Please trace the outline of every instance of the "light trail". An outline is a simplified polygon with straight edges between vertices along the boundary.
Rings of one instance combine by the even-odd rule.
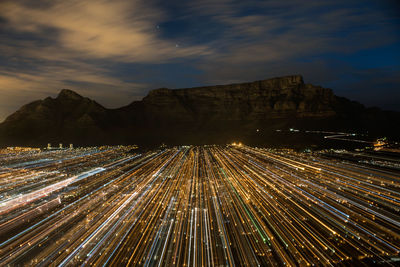
[[[194,147],[178,147],[135,154],[129,146],[77,149],[54,152],[11,154],[2,158],[0,177],[0,265],[72,266],[121,266],[129,265],[152,266],[300,266],[321,265],[327,266],[382,263],[390,266],[395,264],[392,260],[400,255],[400,172],[392,168],[382,168],[372,164],[365,166],[341,159],[327,158],[323,152],[301,153],[289,150],[257,149],[243,145],[231,147],[214,146]],[[378,154],[376,159],[384,161],[386,157]]]

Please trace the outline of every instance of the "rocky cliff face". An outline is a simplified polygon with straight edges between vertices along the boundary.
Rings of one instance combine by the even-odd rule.
[[[332,90],[304,83],[300,75],[295,75],[247,83],[190,88],[186,89],[170,89],[164,88],[153,90],[141,101],[136,101],[127,106],[117,109],[106,109],[99,104],[70,90],[63,89],[57,97],[36,101],[24,106],[0,124],[0,145],[43,145],[49,142],[71,142],[84,145],[105,144],[153,143],[163,142],[178,144],[215,143],[226,143],[236,139],[261,142],[271,137],[267,134],[254,136],[256,129],[261,129],[263,133],[273,132],[277,129],[292,127],[314,130],[358,130],[375,132],[379,134],[398,130],[400,122],[398,113],[384,112],[378,109],[367,109],[360,104],[334,95]]]
[[[173,90],[164,88],[151,91],[143,100],[148,112],[156,118],[160,120],[177,119],[189,121],[215,120],[218,121],[256,121],[276,118],[299,117],[326,117],[335,115],[334,107],[335,97],[331,90],[317,86],[304,83],[301,76],[288,76],[286,77],[276,78],[248,83],[225,85],[180,89]]]

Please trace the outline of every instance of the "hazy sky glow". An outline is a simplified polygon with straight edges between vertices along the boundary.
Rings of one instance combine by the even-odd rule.
[[[162,87],[176,88],[249,81],[293,74],[302,74],[307,82],[332,88],[336,94],[360,101],[368,106],[376,105],[386,109],[400,109],[400,5],[395,1],[337,1],[299,1],[251,1],[210,0],[206,1],[147,1],[95,0],[32,1],[6,0],[0,2],[0,121],[24,104],[48,96],[54,96],[63,88],[72,89],[83,95],[91,97],[107,107],[116,107],[125,105],[144,96],[151,89]]]

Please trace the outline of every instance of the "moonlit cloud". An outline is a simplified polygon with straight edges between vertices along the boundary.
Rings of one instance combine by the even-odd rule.
[[[32,7],[24,5],[18,2],[6,2],[2,8],[2,15],[8,22],[8,26],[19,32],[23,32],[46,35],[48,30],[53,30],[52,37],[45,37],[52,40],[63,53],[67,52],[74,53],[75,57],[80,57],[101,59],[108,58],[120,61],[151,62],[158,62],[178,57],[205,54],[210,53],[206,46],[195,46],[176,50],[174,41],[162,40],[157,37],[156,27],[157,21],[164,19],[165,15],[161,11],[146,5],[144,1],[105,1],[92,0],[86,1],[78,1],[55,1],[47,6]]]

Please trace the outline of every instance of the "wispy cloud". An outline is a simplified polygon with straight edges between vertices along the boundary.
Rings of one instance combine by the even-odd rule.
[[[40,36],[51,40],[52,46],[48,47],[41,47],[43,51],[34,55],[39,57],[43,55],[46,59],[49,54],[45,49],[53,49],[55,45],[62,53],[69,53],[67,56],[102,59],[108,59],[132,62],[155,62],[159,63],[166,60],[179,57],[209,54],[210,50],[204,46],[193,46],[176,49],[176,43],[170,40],[160,39],[156,28],[157,22],[162,21],[166,15],[160,10],[148,5],[143,1],[119,1],[96,0],[76,1],[54,1],[44,6],[32,7],[18,1],[6,2],[2,5],[1,14],[7,21],[7,25],[16,31],[36,34]],[[53,36],[42,36],[50,33]]]

